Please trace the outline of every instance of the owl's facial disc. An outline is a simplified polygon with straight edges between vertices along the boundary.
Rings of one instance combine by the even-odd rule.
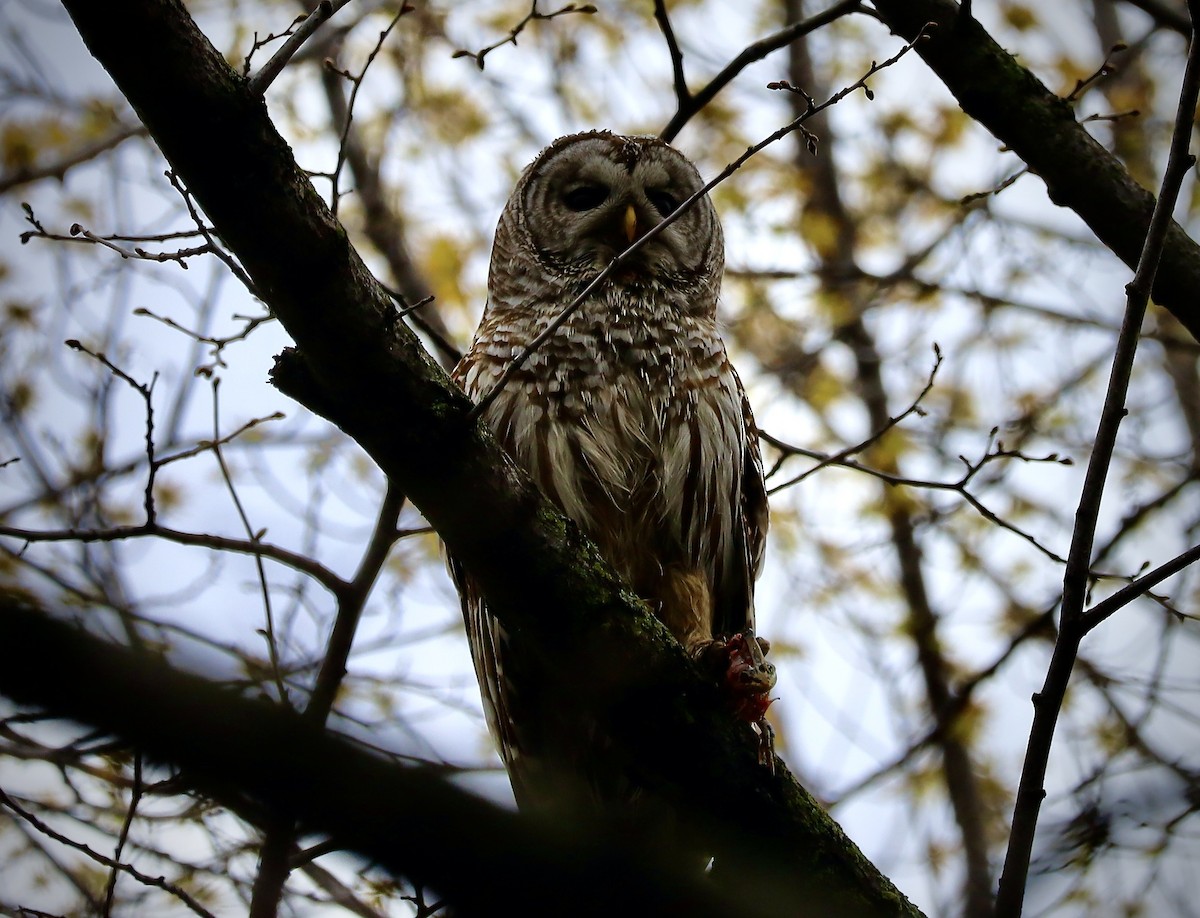
[[[687,161],[664,148],[647,147],[638,158],[620,157],[621,148],[602,138],[589,138],[561,151],[526,190],[526,213],[540,213],[544,217],[527,225],[535,245],[549,263],[585,263],[598,270],[678,208],[679,204],[701,187],[700,178]],[[701,269],[701,258],[691,240],[707,237],[715,217],[708,199],[700,201],[630,258],[630,273],[651,277]]]

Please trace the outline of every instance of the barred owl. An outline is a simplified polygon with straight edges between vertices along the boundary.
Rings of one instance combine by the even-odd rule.
[[[723,234],[714,207],[706,194],[602,283],[504,386],[482,416],[511,456],[583,531],[689,652],[700,658],[713,648],[727,649],[753,626],[753,584],[761,563],[767,520],[767,506],[754,420],[717,328],[716,309],[724,262]],[[455,378],[476,401],[492,390],[510,363],[616,256],[666,217],[704,184],[695,168],[683,155],[659,139],[590,132],[562,137],[542,152],[521,176],[499,220],[490,264],[488,305],[470,348],[455,370]],[[537,663],[521,658],[465,573],[451,563],[461,595],[471,649],[488,719],[521,808],[544,806],[571,781],[599,801],[638,795],[636,784],[614,770],[594,725],[568,722],[555,693],[540,690]],[[756,654],[756,666],[724,657],[729,686],[763,711],[774,670]]]

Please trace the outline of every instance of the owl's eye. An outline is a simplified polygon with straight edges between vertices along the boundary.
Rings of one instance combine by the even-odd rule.
[[[604,203],[608,196],[608,188],[602,185],[594,184],[585,184],[573,188],[564,193],[562,200],[569,210],[581,212],[592,210]]]
[[[666,217],[678,207],[680,202],[676,197],[666,190],[660,189],[646,190],[646,196],[649,201],[662,217]]]

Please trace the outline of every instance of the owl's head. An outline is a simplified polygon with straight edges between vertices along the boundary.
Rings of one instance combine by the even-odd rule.
[[[624,136],[598,130],[560,138],[540,154],[523,173],[504,211],[499,236],[506,226],[522,240],[517,247],[551,271],[580,276],[594,275],[629,245],[655,226],[704,185],[695,167],[679,152],[656,137]],[[724,259],[722,230],[712,202],[706,195],[631,258],[628,273],[645,281],[672,283],[705,281],[718,283]]]

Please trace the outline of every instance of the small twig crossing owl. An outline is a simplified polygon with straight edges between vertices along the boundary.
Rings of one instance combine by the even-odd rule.
[[[754,419],[717,329],[716,310],[724,263],[723,235],[714,207],[705,194],[593,291],[486,404],[482,417],[509,453],[590,539],[693,656],[719,668],[738,715],[754,723],[764,714],[775,675],[753,635],[753,584],[761,564],[767,521],[767,504]],[[704,186],[693,164],[659,139],[590,132],[557,139],[525,170],[500,218],[491,259],[488,306],[468,352],[455,371],[455,378],[476,401],[492,392],[511,363],[611,261]],[[520,657],[465,572],[452,565],[463,602],[468,634],[487,714],[521,807],[549,805],[574,781],[602,802],[638,795],[622,775],[605,772],[604,742],[594,726],[568,722],[556,699],[540,688],[535,661]]]

